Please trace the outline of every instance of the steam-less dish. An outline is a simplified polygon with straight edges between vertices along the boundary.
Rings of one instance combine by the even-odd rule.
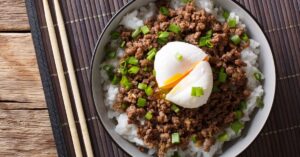
[[[264,90],[262,84],[265,75],[259,69],[260,43],[254,40],[250,34],[248,28],[234,11],[226,10],[209,0],[172,0],[170,1],[161,1],[150,3],[125,15],[110,34],[110,39],[106,44],[104,51],[105,59],[101,64],[98,77],[102,92],[105,105],[107,109],[106,115],[115,125],[114,131],[127,140],[135,144],[138,149],[145,154],[162,156],[213,156],[221,153],[223,144],[240,136],[252,113],[256,108],[264,108]]]

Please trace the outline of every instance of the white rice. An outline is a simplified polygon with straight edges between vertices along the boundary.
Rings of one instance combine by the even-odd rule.
[[[242,51],[241,56],[242,60],[248,65],[244,68],[248,81],[247,87],[253,91],[247,100],[247,108],[243,111],[244,115],[241,120],[242,124],[250,120],[249,115],[255,110],[257,98],[262,97],[264,93],[261,83],[254,78],[254,73],[258,72],[262,74],[259,70],[258,63],[258,59],[260,51],[258,43],[252,39],[250,39],[250,46]],[[115,130],[121,136],[129,141],[134,143],[140,146],[146,147],[142,139],[139,139],[137,135],[137,127],[133,124],[128,124],[128,116],[124,113],[120,114],[112,109],[112,106],[116,98],[118,91],[118,86],[112,85],[108,79],[108,77],[102,69],[101,72],[104,95],[104,102],[108,109],[108,117],[111,119],[116,119],[117,123]],[[154,15],[157,9],[155,3],[150,3],[150,4],[137,10],[135,10],[123,17],[123,18],[120,24],[129,29],[135,29],[144,25],[143,20],[150,18]],[[211,148],[209,152],[206,152],[200,147],[195,146],[193,142],[190,142],[187,150],[183,151],[179,149],[170,149],[166,154],[167,157],[172,155],[176,151],[183,157],[210,157],[215,155],[213,154],[221,153],[222,149],[223,142],[217,141]],[[222,15],[222,8],[215,7],[212,0],[195,0],[196,7],[203,8],[208,12],[214,14],[220,22],[226,22]],[[110,64],[116,67],[118,66],[118,60],[124,53],[124,49],[118,48],[117,53],[117,59],[106,61],[102,64]],[[236,134],[230,127],[225,129],[226,132],[231,140],[240,136],[241,132]],[[179,0],[171,0],[171,6],[175,9],[183,6],[184,4]],[[230,18],[235,18],[240,26],[245,26],[240,20],[236,13],[230,12]],[[112,41],[110,47],[119,47],[121,41],[115,40]],[[154,149],[149,149],[148,154],[152,155],[157,151]]]

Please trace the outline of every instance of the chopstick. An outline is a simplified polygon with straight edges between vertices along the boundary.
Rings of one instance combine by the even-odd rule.
[[[55,33],[53,22],[48,2],[48,0],[43,0],[44,9],[50,40],[52,47],[58,78],[60,87],[61,87],[62,96],[65,107],[68,122],[74,147],[76,157],[82,157],[82,151],[80,145],[79,138],[75,123],[74,116],[71,105],[70,96],[68,92],[66,80],[63,69],[62,61],[60,56],[58,44],[57,37]],[[93,153],[90,140],[88,131],[86,121],[84,114],[83,109],[76,77],[69,46],[65,28],[62,15],[58,1],[54,0],[54,8],[56,16],[58,23],[59,33],[62,41],[62,45],[69,74],[71,86],[75,102],[75,106],[78,113],[78,116],[83,138],[85,149],[88,157],[93,157]]]
[[[87,156],[89,157],[93,157],[93,153],[91,143],[84,113],[82,105],[82,103],[78,86],[74,68],[73,64],[69,45],[64,23],[63,18],[58,0],[54,0],[54,8],[58,24],[59,31],[62,43],[63,50],[65,57],[67,68],[69,72],[70,81],[71,85],[71,88],[73,92],[75,103],[76,109],[78,113],[79,122],[80,124],[83,137],[84,144],[86,149]]]

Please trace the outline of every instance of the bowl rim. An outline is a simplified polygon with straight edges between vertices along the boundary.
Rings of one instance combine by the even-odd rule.
[[[95,57],[97,53],[98,48],[103,37],[108,28],[110,27],[112,22],[114,21],[116,17],[118,17],[120,13],[133,3],[139,0],[129,0],[129,2],[128,2],[115,13],[106,24],[101,33],[97,41],[93,50],[92,58],[91,58],[89,74],[90,90],[92,101],[93,102],[96,109],[97,115],[100,120],[99,120],[104,129],[104,130],[109,136],[113,142],[115,144],[128,155],[131,156],[129,152],[126,150],[116,141],[114,139],[107,129],[103,123],[102,118],[100,118],[100,114],[96,106],[95,99],[94,101],[93,86],[93,80],[92,82],[93,77],[93,73]],[[267,35],[266,31],[263,28],[262,24],[260,24],[257,18],[244,6],[239,2],[237,1],[230,1],[235,4],[247,13],[254,21],[258,26],[263,33],[263,35],[266,39],[271,51],[272,58],[274,62],[274,67],[275,77],[273,98],[270,111],[266,119],[263,123],[262,127],[257,134],[253,140],[241,151],[237,154],[235,155],[238,155],[245,151],[257,138],[260,133],[267,122],[269,118],[272,111],[275,98],[275,96],[277,89],[277,80],[278,82],[277,74],[278,74],[274,58],[274,52],[273,47],[271,41]]]

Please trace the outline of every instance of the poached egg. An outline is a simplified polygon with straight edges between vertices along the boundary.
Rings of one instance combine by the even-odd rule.
[[[207,101],[212,91],[213,85],[213,76],[211,67],[207,60],[208,56],[203,50],[198,47],[184,42],[170,42],[164,46],[157,52],[154,63],[154,68],[156,72],[156,80],[160,89],[166,89],[171,91],[166,95],[166,99],[176,104],[185,108],[196,108],[204,105]],[[193,96],[192,92],[193,88],[201,88],[202,94],[197,96]]]

